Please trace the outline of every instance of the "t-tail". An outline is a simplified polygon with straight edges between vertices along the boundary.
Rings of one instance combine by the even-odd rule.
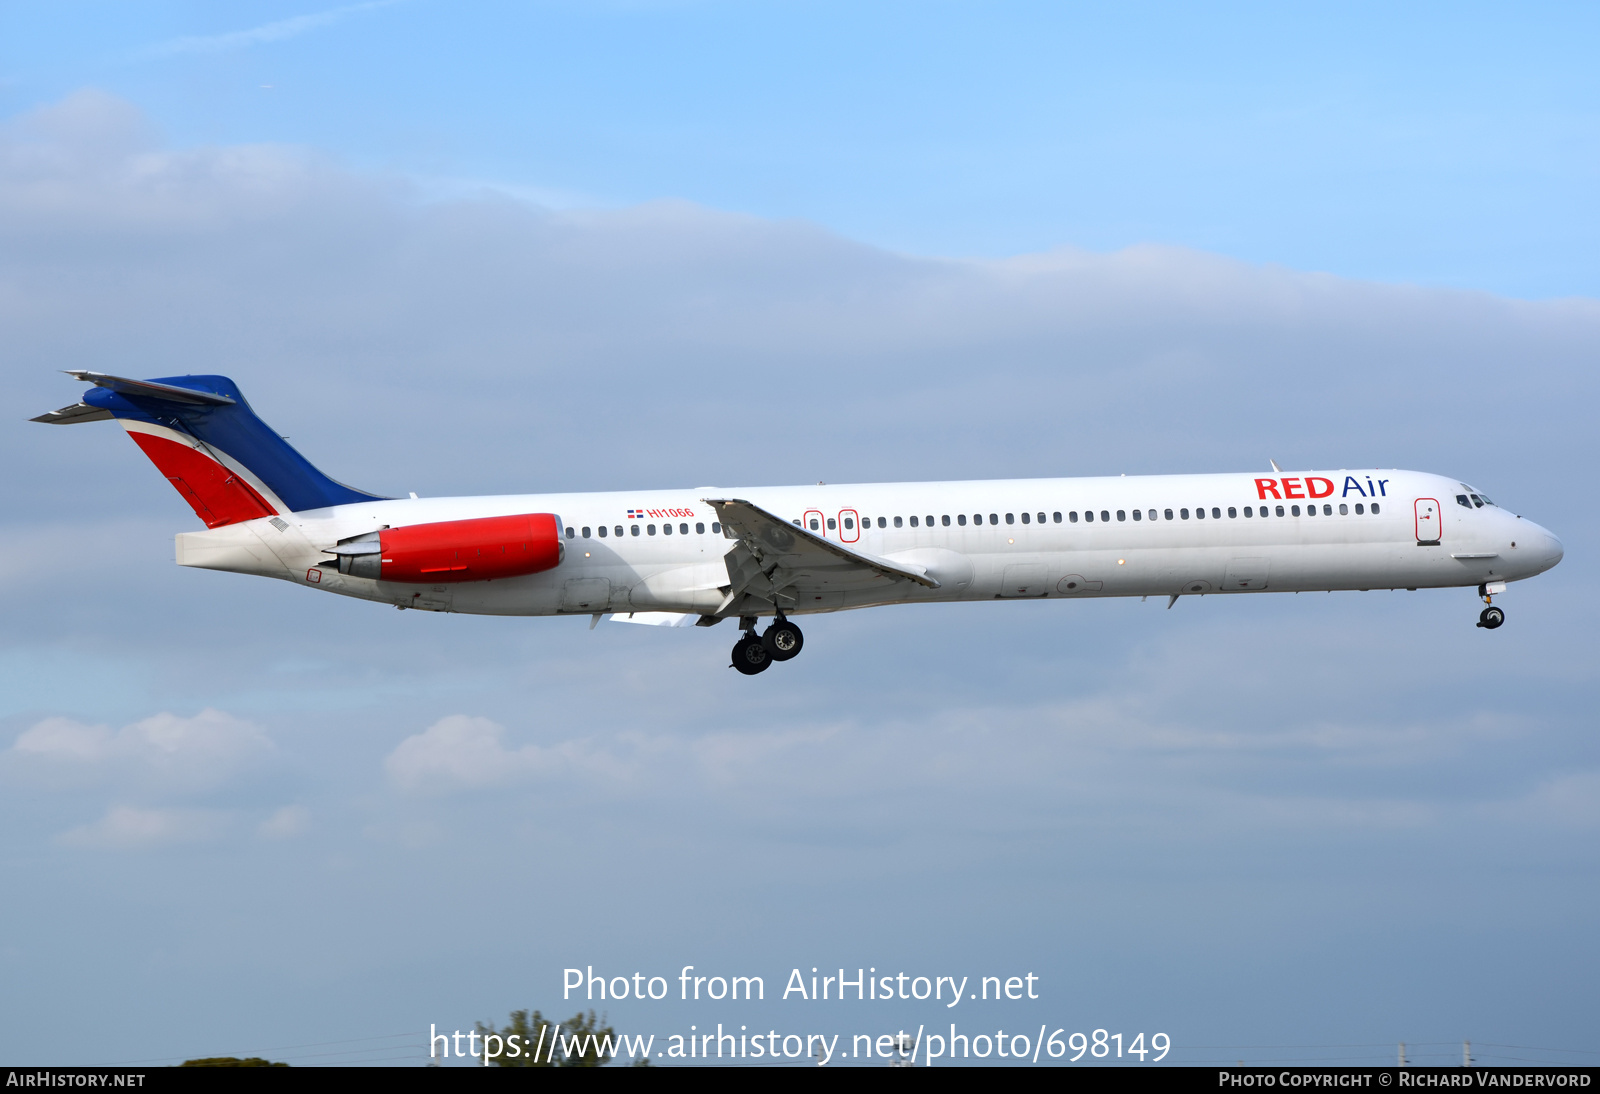
[[[67,424],[116,419],[210,529],[259,518],[350,503],[380,500],[379,496],[345,486],[319,471],[255,414],[234,382],[223,376],[205,375],[136,380],[89,371],[69,370],[67,374],[94,385],[79,403],[31,419],[42,423]]]

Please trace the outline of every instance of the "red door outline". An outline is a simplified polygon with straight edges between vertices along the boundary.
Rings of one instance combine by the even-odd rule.
[[[805,529],[826,537],[827,533],[825,519],[821,511],[812,509],[806,511],[801,519]],[[813,519],[816,524],[813,526]]]
[[[839,512],[840,536],[841,542],[853,543],[858,541],[860,537],[860,517],[855,509],[844,509]],[[845,522],[847,515],[853,525],[853,529],[847,528]]]
[[[1415,524],[1416,538],[1419,543],[1437,543],[1441,541],[1441,510],[1438,500],[1430,498],[1418,498],[1415,503]]]

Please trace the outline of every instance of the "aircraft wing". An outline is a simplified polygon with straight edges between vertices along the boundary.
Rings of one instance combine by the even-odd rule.
[[[810,601],[832,592],[843,592],[906,581],[935,590],[941,585],[919,566],[887,560],[824,537],[777,516],[745,500],[705,498],[705,503],[714,506],[726,537],[739,542],[726,558],[731,588],[716,614],[727,611],[747,594],[785,608],[805,608]]]

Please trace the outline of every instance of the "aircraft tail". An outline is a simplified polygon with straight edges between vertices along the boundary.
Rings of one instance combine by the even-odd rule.
[[[69,424],[116,419],[210,529],[257,518],[381,498],[338,483],[318,470],[255,414],[235,383],[224,376],[207,375],[137,380],[72,369],[67,374],[95,385],[79,403],[31,419],[42,423]]]

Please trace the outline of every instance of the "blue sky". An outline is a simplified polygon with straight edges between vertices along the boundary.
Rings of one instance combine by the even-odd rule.
[[[1600,16],[1586,4],[1245,5],[562,3],[450,5],[402,0],[322,9],[279,4],[10,4],[3,15],[2,102],[15,111],[91,85],[137,101],[176,143],[277,141],[311,145],[354,165],[525,188],[552,201],[622,205],[669,196],[772,218],[799,217],[872,244],[919,254],[998,256],[1073,245],[1101,251],[1153,240],[1347,276],[1474,288],[1531,298],[1595,294],[1596,77],[1587,59]]]
[[[973,1023],[1169,1033],[1176,1060],[1391,1059],[1395,1041],[1448,1062],[1471,1037],[1481,1058],[1594,1060],[1599,793],[1589,491],[1600,320],[1595,268],[1593,19],[1589,8],[1222,9],[900,6],[629,4],[453,8],[417,2],[321,10],[277,5],[8,5],[0,14],[0,318],[9,411],[0,560],[11,596],[0,634],[0,1056],[6,1063],[156,1061],[227,1052],[418,1063],[417,1031],[535,1008],[566,1016],[559,972],[570,964],[674,976],[681,965],[764,975],[772,992],[796,966],[1042,976],[1043,998],[972,1015]],[[729,485],[1396,465],[1456,474],[1564,538],[1566,562],[1505,596],[1508,626],[1484,633],[1470,591],[902,608],[816,618],[802,659],[751,680],[725,668],[731,633],[386,612],[276,583],[173,567],[170,536],[193,518],[118,430],[24,422],[77,396],[58,369],[233,375],[265,418],[335,478],[388,494]],[[603,1007],[618,1026],[664,1034],[723,1022],[862,1033],[951,1020],[915,1004],[833,1011],[624,1003]],[[81,1038],[90,1010],[120,1019]]]

